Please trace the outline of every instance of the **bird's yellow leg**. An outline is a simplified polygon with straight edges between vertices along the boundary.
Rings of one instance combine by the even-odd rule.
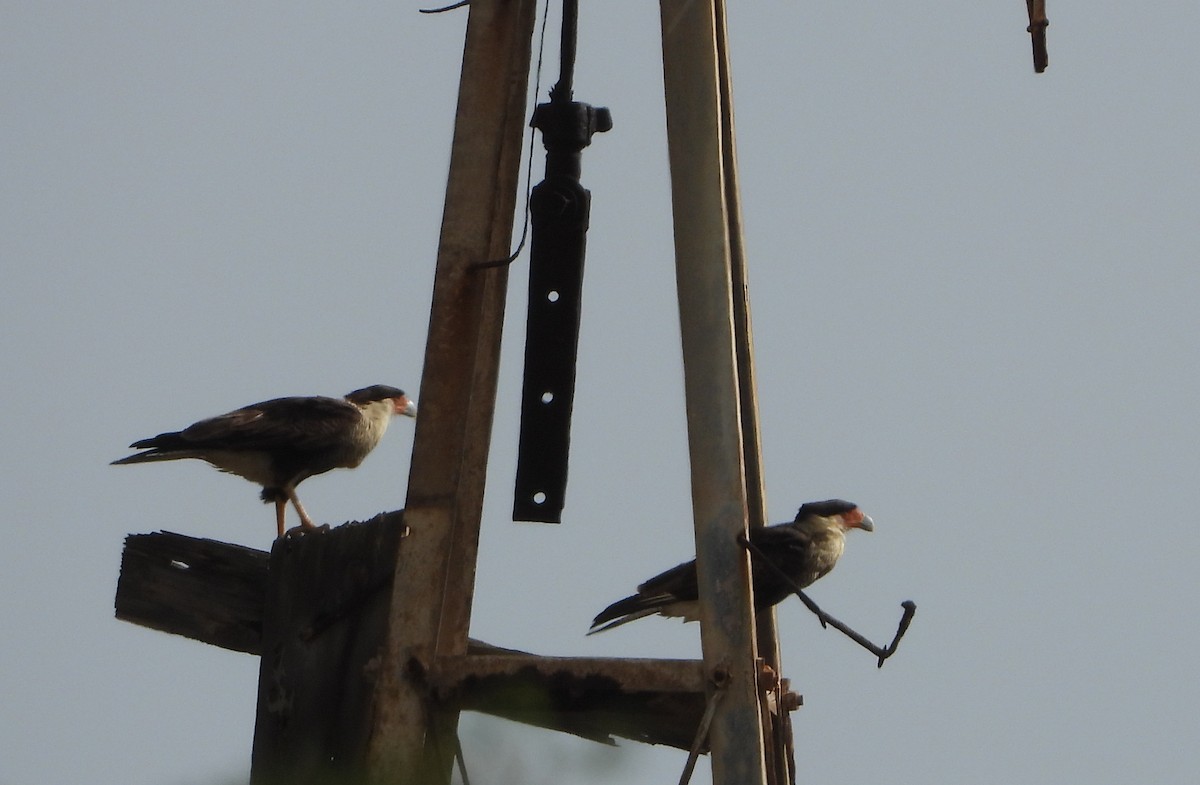
[[[289,489],[287,493],[300,518],[302,527],[306,529],[312,529],[316,527],[312,520],[302,506],[294,490]]]
[[[275,502],[277,525],[278,537],[283,537],[285,530],[285,521],[286,499],[277,499]]]

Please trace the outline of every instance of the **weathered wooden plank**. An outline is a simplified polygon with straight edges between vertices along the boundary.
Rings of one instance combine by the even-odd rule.
[[[123,553],[115,601],[116,618],[164,632],[182,635],[231,650],[255,654],[260,653],[264,599],[266,591],[268,553],[259,550],[167,532],[128,535]]]
[[[167,532],[128,535],[125,543],[115,601],[116,617],[120,620],[235,651],[258,655],[262,653],[262,631],[269,572],[270,552],[223,542]],[[524,653],[469,639],[467,653],[482,654]]]
[[[277,540],[269,556],[271,577],[266,594],[258,704],[252,761],[252,783],[299,783],[356,782],[362,777],[379,673],[379,654],[384,642],[397,554],[407,530],[403,513],[386,513],[365,524],[344,525],[333,530]]]

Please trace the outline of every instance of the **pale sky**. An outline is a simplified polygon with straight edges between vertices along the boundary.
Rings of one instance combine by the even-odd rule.
[[[1200,297],[1200,119],[1195,4],[1048,3],[1050,70],[1034,75],[1023,3],[934,3],[922,4],[731,3],[729,26],[769,509],[773,521],[789,520],[802,501],[843,496],[873,515],[874,534],[852,533],[841,565],[810,592],[828,610],[873,638],[889,639],[904,598],[920,606],[902,650],[883,667],[790,599],[779,608],[784,670],[806,702],[794,716],[800,782],[1090,783],[1191,782],[1200,761],[1197,558]],[[163,529],[269,549],[275,526],[255,487],[198,463],[110,468],[129,442],[267,397],[345,392],[379,382],[418,391],[466,13],[423,17],[410,2],[0,3],[0,261],[2,493],[8,520],[0,570],[0,785],[225,785],[246,780],[254,718],[258,659],[115,621],[112,606],[124,536]],[[553,655],[699,657],[697,626],[655,618],[585,638],[592,615],[644,579],[693,555],[656,4],[583,2],[575,97],[611,109],[615,125],[585,152],[583,181],[593,195],[567,508],[561,527],[510,522],[524,326],[526,259],[513,266],[472,635],[496,644]],[[615,749],[467,716],[462,735],[474,783],[674,783],[686,754],[627,742]],[[361,469],[313,478],[300,491],[312,516],[335,524],[403,506],[412,424],[399,420]],[[557,76],[553,15],[541,98]]]

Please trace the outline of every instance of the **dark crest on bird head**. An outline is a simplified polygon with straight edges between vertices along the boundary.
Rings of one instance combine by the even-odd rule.
[[[357,405],[363,405],[376,401],[405,396],[404,391],[395,387],[384,385],[372,385],[352,392],[344,396],[346,400]]]
[[[796,516],[797,520],[809,516],[826,517],[843,514],[854,510],[858,505],[841,499],[832,499],[830,500],[805,503],[800,508]]]

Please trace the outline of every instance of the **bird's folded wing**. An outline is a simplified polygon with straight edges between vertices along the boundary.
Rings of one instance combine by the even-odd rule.
[[[800,529],[791,524],[788,523],[750,529],[749,536],[750,541],[769,555],[774,550],[787,548],[802,550],[809,548],[813,542],[813,537],[810,532]]]
[[[695,560],[678,565],[651,578],[639,585],[637,590],[639,595],[648,596],[657,596],[666,595],[679,600],[694,600],[698,598],[698,586]]]
[[[180,441],[193,448],[216,449],[263,449],[284,448],[295,451],[324,448],[330,439],[340,436],[359,422],[361,415],[354,405],[340,399],[324,397],[291,397],[262,402],[195,423],[179,433]]]
[[[676,566],[653,577],[638,586],[638,594],[644,596],[669,595],[679,600],[698,600],[698,581],[695,560]],[[754,528],[750,532],[750,539],[755,545],[768,551],[786,548],[802,551],[811,545],[812,539],[809,533],[798,530],[787,523],[775,526]]]

